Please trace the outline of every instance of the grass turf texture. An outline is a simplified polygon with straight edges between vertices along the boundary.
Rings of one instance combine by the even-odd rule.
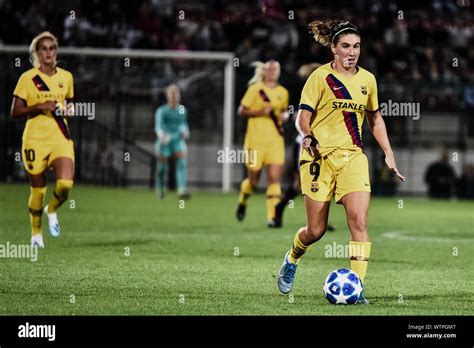
[[[343,206],[332,204],[329,221],[336,227],[336,232],[328,232],[303,258],[297,271],[293,298],[280,294],[276,284],[276,275],[295,232],[305,221],[303,202],[299,197],[285,216],[283,229],[266,229],[264,195],[255,195],[250,199],[245,222],[239,223],[235,220],[236,194],[197,193],[181,208],[176,195],[170,193],[161,201],[150,190],[112,189],[76,186],[70,198],[76,202],[73,210],[66,202],[59,212],[62,234],[56,240],[47,233],[47,221],[43,217],[43,233],[47,249],[40,250],[37,263],[26,259],[0,258],[0,313],[7,315],[128,315],[434,315],[474,315],[474,280],[472,266],[474,262],[474,201],[431,201],[424,199],[403,198],[403,208],[399,208],[398,198],[373,198],[369,214],[369,230],[372,240],[372,253],[366,283],[366,293],[371,305],[336,306],[329,304],[322,294],[322,282],[331,270],[349,265],[348,259],[325,257],[327,245],[346,245],[349,237]],[[0,185],[0,244],[21,244],[30,242],[30,230],[27,209],[28,185]],[[50,185],[46,203],[53,189]]]

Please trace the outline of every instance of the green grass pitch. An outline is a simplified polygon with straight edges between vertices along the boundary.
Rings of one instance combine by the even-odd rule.
[[[403,198],[402,209],[398,198],[373,198],[369,214],[369,231],[372,241],[372,252],[366,283],[366,293],[371,305],[335,306],[328,303],[322,293],[322,282],[331,270],[350,265],[346,258],[327,257],[327,245],[345,245],[349,238],[343,206],[332,204],[329,221],[336,227],[336,232],[328,232],[300,262],[292,297],[279,294],[276,275],[295,232],[305,221],[303,202],[299,197],[285,216],[283,229],[266,229],[264,196],[256,195],[250,199],[245,222],[239,223],[235,220],[236,194],[195,192],[191,200],[182,206],[173,192],[160,201],[150,189],[112,189],[76,186],[70,198],[74,200],[74,209],[66,202],[59,212],[62,234],[57,240],[48,235],[45,218],[42,225],[46,248],[40,251],[37,262],[24,258],[0,258],[0,313],[7,315],[474,315],[474,201],[430,201],[425,199]],[[21,244],[30,242],[30,229],[27,209],[28,185],[2,184],[0,188],[0,243]],[[53,189],[50,185],[47,196],[48,200]]]

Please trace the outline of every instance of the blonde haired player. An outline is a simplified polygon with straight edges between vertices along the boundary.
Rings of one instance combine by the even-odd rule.
[[[269,227],[276,227],[274,222],[275,206],[279,201],[281,193],[280,180],[285,157],[285,150],[282,125],[288,118],[288,111],[289,95],[287,89],[278,83],[280,75],[280,65],[277,61],[271,60],[265,63],[257,62],[253,64],[256,68],[254,77],[249,82],[249,86],[240,104],[239,111],[240,115],[248,118],[247,129],[244,144],[244,148],[246,155],[246,164],[248,171],[248,177],[242,181],[239,198],[239,202],[236,214],[239,221],[244,220],[247,201],[258,183],[263,165],[267,168],[268,185],[266,193],[267,199],[267,219]]]
[[[156,182],[156,192],[163,198],[164,194],[166,175],[168,169],[167,164],[169,156],[174,156],[176,160],[176,180],[179,197],[181,199],[189,199],[190,195],[187,191],[187,146],[186,141],[189,137],[190,133],[187,121],[187,109],[180,103],[181,99],[180,89],[177,85],[171,84],[166,89],[167,103],[159,107],[155,113],[155,130],[157,137],[157,141],[155,144],[155,151],[157,155]]]
[[[72,116],[73,112],[72,104],[68,104],[74,96],[73,77],[71,73],[56,66],[58,42],[55,36],[49,32],[43,32],[32,40],[29,51],[32,68],[21,75],[14,91],[11,112],[13,118],[27,117],[22,139],[22,158],[24,166],[29,175],[30,187],[30,194],[28,203],[32,233],[31,242],[33,246],[44,247],[44,243],[41,231],[41,219],[43,210],[48,218],[50,234],[55,237],[60,236],[60,228],[56,211],[67,198],[73,186],[74,166],[74,147],[69,132],[68,124],[63,116]],[[53,168],[56,176],[56,184],[49,204],[43,209],[43,203],[47,188],[45,172],[49,168]]]
[[[360,35],[358,29],[348,21],[314,21],[309,26],[316,41],[322,45],[330,48],[334,56],[333,61],[318,68],[309,76],[303,89],[296,122],[296,126],[303,139],[300,160],[301,186],[306,207],[307,225],[299,229],[294,238],[291,250],[287,252],[278,276],[278,287],[283,294],[289,293],[293,289],[295,272],[299,261],[311,245],[320,239],[326,231],[330,201],[335,194],[336,203],[343,204],[346,211],[348,225],[351,233],[350,248],[350,258],[351,268],[364,282],[371,248],[367,226],[367,217],[370,199],[370,185],[368,163],[366,156],[362,151],[363,146],[361,134],[362,125],[365,115],[373,135],[384,152],[387,166],[404,182],[406,178],[399,173],[389,141],[384,121],[378,109],[377,85],[374,75],[357,65],[360,52]],[[367,303],[364,292],[359,299],[359,303]]]

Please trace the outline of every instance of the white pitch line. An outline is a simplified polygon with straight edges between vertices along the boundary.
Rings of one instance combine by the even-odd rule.
[[[383,237],[391,239],[395,239],[405,241],[433,242],[440,243],[470,243],[474,242],[474,235],[472,239],[460,238],[443,238],[437,237],[419,236],[407,235],[407,231],[390,231],[383,233]]]

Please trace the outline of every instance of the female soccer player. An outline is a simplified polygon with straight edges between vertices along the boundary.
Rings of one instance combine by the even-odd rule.
[[[71,139],[67,123],[63,116],[73,116],[73,110],[71,102],[74,94],[73,83],[73,77],[71,73],[56,66],[58,42],[55,36],[49,32],[43,32],[33,39],[29,48],[30,58],[33,68],[25,72],[21,75],[13,94],[11,113],[12,118],[28,117],[22,139],[22,161],[29,176],[30,186],[30,195],[28,203],[32,232],[31,244],[44,249],[44,243],[41,231],[41,218],[44,198],[46,191],[46,179],[45,172],[47,168],[53,168],[56,176],[56,185],[49,204],[44,207],[44,212],[48,218],[50,234],[55,237],[59,236],[60,228],[56,211],[67,198],[73,186],[74,168],[74,145]],[[68,106],[63,108],[65,99]]]
[[[284,211],[288,203],[301,193],[299,167],[299,156],[302,140],[301,136],[298,134],[295,139],[293,146],[290,171],[289,173],[290,181],[288,187],[283,193],[281,199],[275,207],[275,214],[274,221],[275,227],[282,227],[282,220]],[[301,66],[298,70],[298,76],[304,81],[310,76],[313,71],[321,65],[320,63],[309,63]],[[328,223],[327,228],[328,231],[333,231],[336,229]]]
[[[280,65],[277,61],[271,60],[265,63],[253,63],[256,67],[254,76],[249,82],[249,86],[241,102],[239,109],[239,114],[248,118],[247,129],[244,144],[244,148],[246,155],[246,164],[248,171],[248,177],[242,181],[239,198],[239,202],[236,214],[239,221],[244,220],[247,201],[258,183],[263,166],[267,166],[268,185],[266,194],[267,198],[267,219],[269,227],[274,227],[275,206],[279,201],[281,193],[280,183],[282,168],[284,163],[285,151],[282,125],[288,118],[288,111],[289,95],[287,90],[278,83],[280,75]]]
[[[187,148],[185,140],[189,139],[189,129],[187,121],[187,109],[179,103],[181,98],[179,88],[175,85],[171,85],[166,88],[167,103],[161,106],[156,110],[155,117],[155,131],[158,139],[155,145],[155,149],[158,159],[156,173],[156,190],[162,199],[164,196],[164,191],[166,175],[168,169],[167,165],[169,156],[175,155],[176,160],[176,179],[178,192],[180,199],[187,199],[191,196],[186,192],[187,170],[186,160],[187,156]]]
[[[294,238],[291,249],[285,256],[278,278],[278,286],[281,292],[285,294],[290,292],[293,286],[295,273],[298,263],[309,247],[323,236],[326,230],[330,200],[335,195],[336,203],[343,204],[346,212],[348,226],[351,232],[350,249],[351,268],[364,283],[371,246],[367,229],[367,216],[370,199],[370,187],[368,162],[363,150],[361,131],[365,113],[372,133],[385,154],[385,163],[403,182],[406,178],[399,173],[387,134],[385,124],[379,111],[376,81],[374,75],[357,65],[360,52],[360,34],[357,28],[347,21],[315,21],[308,25],[316,41],[326,47],[330,47],[334,57],[333,61],[318,68],[310,75],[303,89],[296,122],[296,126],[303,139],[300,161],[301,187],[304,196],[307,219],[307,225],[299,229]],[[358,303],[369,303],[362,294]]]

